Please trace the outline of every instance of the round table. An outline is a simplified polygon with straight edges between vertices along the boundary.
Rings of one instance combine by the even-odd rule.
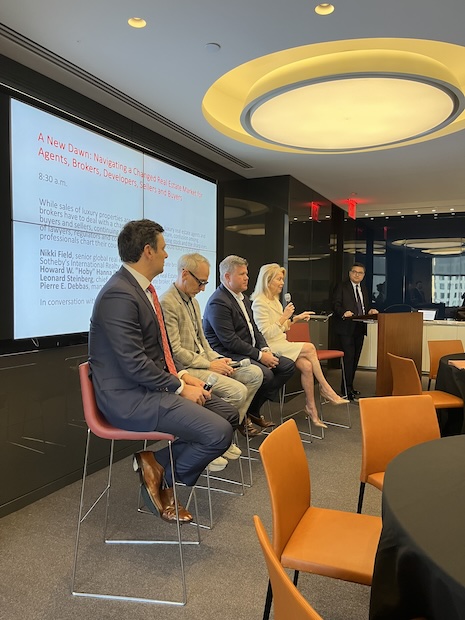
[[[445,355],[440,359],[435,386],[435,389],[447,392],[465,400],[465,370],[460,370],[449,364],[449,360],[465,360],[465,354],[463,353]],[[461,434],[465,433],[464,411],[457,409],[438,410],[438,417],[441,429],[441,436],[447,436]]]
[[[463,620],[465,616],[465,436],[461,435],[436,440],[415,446],[398,455],[389,465],[386,472],[383,491],[383,527],[375,562],[370,605],[370,620],[410,620],[418,617],[441,620]]]

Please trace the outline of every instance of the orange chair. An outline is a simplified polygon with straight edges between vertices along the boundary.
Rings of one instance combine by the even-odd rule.
[[[385,471],[389,462],[401,452],[414,445],[428,441],[441,438],[436,412],[431,398],[427,394],[419,396],[396,396],[359,399],[362,442],[362,460],[360,478],[360,487],[357,512],[361,514],[364,492],[366,483],[370,484],[382,491]]]
[[[172,451],[172,443],[176,437],[170,434],[158,432],[134,432],[117,428],[108,423],[98,408],[92,383],[89,377],[89,365],[87,361],[79,366],[82,400],[85,420],[88,426],[80,501],[78,523],[73,566],[71,591],[73,595],[94,598],[180,605],[185,605],[187,601],[186,586],[183,557],[183,544],[200,544],[200,532],[197,526],[197,541],[182,541],[179,518],[176,523],[177,535],[176,540],[117,540],[107,539],[106,534],[108,519],[112,471],[115,440],[127,440],[144,441],[144,450],[148,442],[163,440],[168,442],[171,466],[174,480],[174,461]],[[103,498],[106,498],[106,503],[104,529],[104,542],[116,544],[161,544],[178,545],[179,549],[182,591],[182,599],[178,601],[161,599],[135,597],[113,594],[103,594],[84,592],[75,589],[81,525]],[[84,508],[85,485],[88,472],[89,447],[91,433],[98,437],[110,440],[109,470],[106,486],[83,516]],[[174,500],[177,511],[177,500],[176,485],[173,485]]]
[[[274,597],[274,620],[322,620],[321,616],[312,607],[300,593],[290,580],[275,553],[261,521],[259,517],[254,515],[254,524],[267,566],[270,581]]]
[[[269,489],[273,520],[273,548],[282,565],[294,571],[294,585],[297,585],[299,571],[303,571],[367,585],[371,584],[375,556],[381,530],[381,519],[377,517],[315,507],[311,505],[311,487],[309,470],[305,451],[294,420],[289,420],[274,430],[262,443],[259,449]],[[271,607],[272,591],[269,584],[263,619],[268,618]]]
[[[432,340],[428,341],[428,345],[430,361],[430,366],[428,386],[428,390],[430,390],[432,379],[436,380],[440,359],[446,355],[464,352],[463,342],[460,340]]]
[[[445,392],[436,390],[426,391],[422,390],[421,382],[414,360],[387,353],[390,362],[393,380],[393,396],[418,395],[426,394],[432,398],[434,405],[436,409],[463,408],[464,404],[463,399]]]

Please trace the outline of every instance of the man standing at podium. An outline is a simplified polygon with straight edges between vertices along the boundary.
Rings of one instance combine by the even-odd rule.
[[[377,310],[372,307],[366,286],[362,282],[365,275],[365,266],[360,263],[354,263],[349,272],[349,279],[343,282],[337,286],[333,297],[333,321],[335,333],[339,335],[342,349],[344,353],[344,365],[346,378],[347,398],[353,401],[359,397],[360,392],[354,389],[354,378],[360,357],[365,336],[367,332],[366,324],[360,321],[355,321],[351,318],[371,314],[378,314]],[[343,380],[341,380],[341,392],[344,396],[344,389]]]

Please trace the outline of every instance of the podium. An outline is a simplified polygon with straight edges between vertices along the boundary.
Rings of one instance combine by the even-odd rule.
[[[413,359],[421,377],[423,328],[423,315],[420,311],[410,313],[378,313],[378,341],[376,387],[376,396],[392,396],[392,375],[387,353],[393,354]]]

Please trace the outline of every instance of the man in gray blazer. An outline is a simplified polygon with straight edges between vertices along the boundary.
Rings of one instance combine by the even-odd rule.
[[[259,368],[251,364],[236,368],[231,367],[231,358],[223,356],[213,350],[206,339],[203,331],[200,307],[195,297],[201,291],[205,289],[210,273],[210,262],[202,255],[196,253],[182,255],[178,261],[178,273],[176,281],[160,298],[167,330],[175,361],[181,363],[192,375],[206,381],[212,374],[216,380],[212,392],[238,408],[240,421],[244,420],[248,409],[253,398],[263,381],[263,374]],[[223,456],[230,458],[240,456],[240,450],[233,444]],[[260,432],[249,424],[248,429],[249,435],[255,435]]]
[[[204,382],[188,373],[179,365],[175,367],[166,334],[160,307],[151,280],[163,271],[166,254],[162,226],[149,220],[127,222],[118,238],[118,247],[123,266],[109,280],[97,296],[92,314],[89,338],[89,360],[91,376],[99,408],[110,423],[119,428],[138,431],[159,431],[173,434],[178,438],[173,444],[177,480],[191,486],[195,484],[199,475],[210,462],[225,452],[231,443],[234,427],[238,422],[238,414],[236,409],[204,389]],[[174,481],[169,462],[168,449],[156,452],[146,451],[136,454],[145,500],[151,510],[172,523],[176,517],[172,489]],[[192,521],[192,516],[182,507],[180,515],[183,521]]]

